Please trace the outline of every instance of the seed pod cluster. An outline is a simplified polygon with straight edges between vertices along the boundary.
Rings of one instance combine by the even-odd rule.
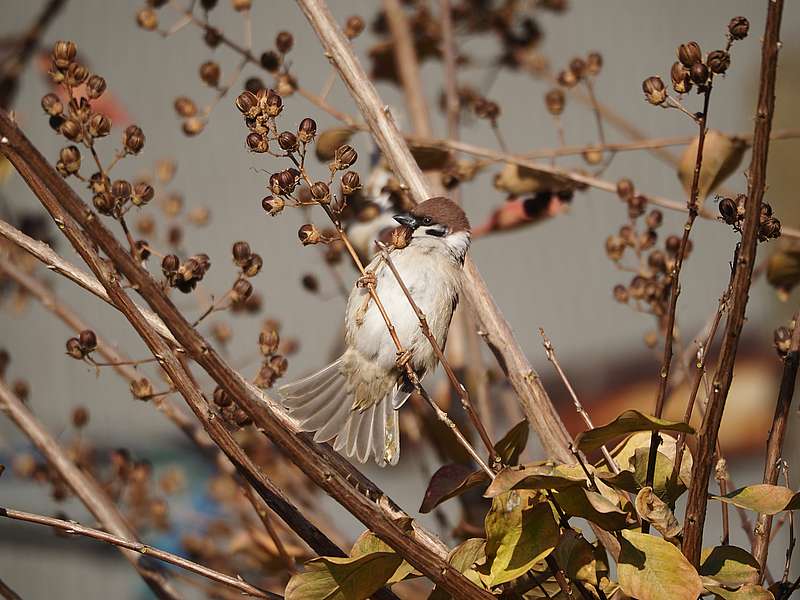
[[[747,199],[746,195],[740,194],[735,199],[728,197],[719,198],[718,209],[721,220],[732,227],[734,231],[741,232],[746,210],[745,206]],[[759,218],[758,239],[762,242],[780,237],[781,231],[781,224],[779,219],[773,215],[773,211],[771,205],[763,201]]]
[[[91,330],[82,330],[77,337],[69,338],[66,343],[66,353],[73,358],[78,360],[82,360],[97,348],[97,341],[96,334]]]

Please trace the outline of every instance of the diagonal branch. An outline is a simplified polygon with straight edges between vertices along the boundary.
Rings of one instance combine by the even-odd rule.
[[[13,393],[1,379],[0,381],[0,410],[25,434],[77,496],[95,518],[111,533],[132,540],[137,540],[136,533],[93,477],[80,469],[68,458],[68,454],[23,403]],[[135,553],[123,549],[123,554],[138,572],[157,597],[163,599],[178,599],[182,597],[172,587],[162,574],[143,566]]]
[[[713,464],[713,457],[727,397],[733,378],[733,372],[738,346],[744,322],[758,240],[759,219],[766,185],[767,161],[775,99],[775,84],[780,41],[780,27],[784,0],[769,0],[763,41],[758,102],[755,117],[752,159],[748,173],[748,185],[742,239],[736,253],[730,306],[718,364],[712,383],[707,409],[698,436],[698,446],[692,473],[692,485],[689,491],[684,527],[683,553],[696,567],[699,563],[708,498],[707,487]]]

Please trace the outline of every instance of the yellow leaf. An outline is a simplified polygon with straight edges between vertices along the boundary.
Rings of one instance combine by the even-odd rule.
[[[698,185],[698,199],[701,206],[704,199],[712,192],[740,166],[747,145],[741,140],[732,138],[716,130],[709,130],[706,134],[704,145],[702,163]],[[699,139],[696,137],[687,147],[681,157],[678,169],[678,175],[687,194],[690,194],[695,169],[698,144]]]

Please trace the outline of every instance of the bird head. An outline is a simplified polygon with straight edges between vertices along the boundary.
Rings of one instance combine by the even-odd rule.
[[[470,242],[470,224],[462,208],[452,201],[444,197],[433,197],[419,204],[409,213],[396,215],[394,219],[399,223],[413,230],[412,243],[416,240],[438,241],[446,245],[448,249],[459,261],[463,261]]]

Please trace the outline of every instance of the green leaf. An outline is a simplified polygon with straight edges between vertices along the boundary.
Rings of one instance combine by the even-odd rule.
[[[590,490],[575,487],[560,491],[555,493],[557,502],[568,515],[584,518],[609,531],[621,530],[629,526],[627,513],[604,496]]]
[[[377,552],[354,558],[320,557],[307,562],[307,570],[292,577],[285,590],[285,600],[364,600],[384,585],[400,566],[402,558],[394,552]]]
[[[693,428],[686,423],[670,421],[647,415],[635,410],[627,410],[607,425],[589,430],[581,433],[577,436],[576,441],[578,448],[586,454],[599,448],[608,442],[629,433],[640,431],[667,430],[681,432],[689,434],[694,433]]]
[[[494,446],[496,451],[500,457],[503,465],[516,465],[522,452],[524,451],[529,437],[530,427],[526,418],[517,424],[506,433]]]
[[[759,563],[750,553],[739,547],[728,545],[723,545],[715,547],[703,549],[701,557],[700,576],[711,578],[717,583],[727,587],[735,587],[753,580],[759,574]]]
[[[366,529],[358,538],[355,542],[350,552],[350,558],[358,558],[368,554],[380,552],[390,553],[395,551],[390,546],[378,538],[375,534]],[[392,584],[413,577],[418,577],[422,575],[404,559],[393,575],[387,580],[387,584]]]
[[[484,582],[490,587],[511,581],[528,571],[533,565],[542,560],[553,551],[559,541],[559,529],[549,503],[541,502],[528,509],[528,505],[533,495],[529,493],[518,491],[512,491],[495,498],[485,521],[487,537],[486,550],[487,563],[481,570]]]
[[[575,486],[583,486],[587,485],[585,473],[579,465],[535,463],[534,464],[505,468],[498,473],[485,492],[485,496],[492,498],[513,489],[562,489]]]
[[[716,598],[724,600],[774,600],[773,594],[765,589],[761,586],[753,584],[746,584],[735,590],[729,590],[720,586],[706,586],[706,590],[714,594]]]
[[[621,549],[618,564],[618,574],[620,586],[625,594],[641,600],[696,600],[703,590],[701,578],[689,562],[674,545],[656,536],[626,530],[622,532]]]
[[[419,510],[423,514],[428,513],[444,501],[459,495],[472,488],[489,481],[488,475],[482,470],[474,471],[470,468],[461,464],[449,464],[441,467],[432,475]]]
[[[785,510],[795,510],[800,508],[800,493],[797,493],[786,487],[766,484],[758,484],[738,489],[724,496],[712,496],[712,498],[749,510],[769,515],[773,515]]]

